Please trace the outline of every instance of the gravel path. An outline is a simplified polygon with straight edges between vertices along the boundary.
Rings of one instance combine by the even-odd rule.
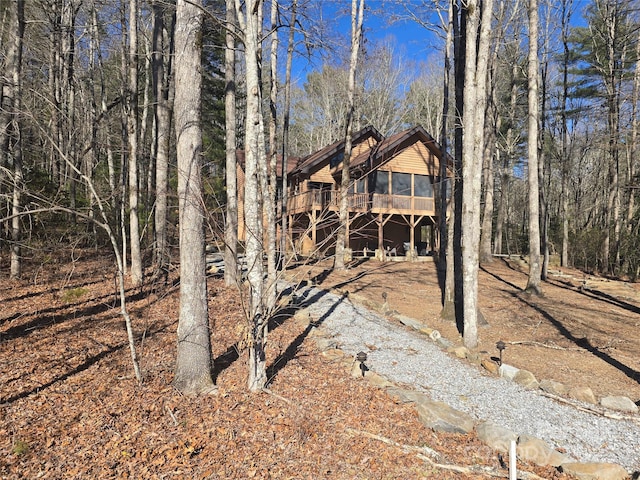
[[[360,351],[368,352],[367,367],[396,383],[411,385],[417,390],[428,394],[432,399],[445,402],[454,408],[467,413],[479,420],[488,420],[520,434],[528,434],[544,440],[552,446],[564,448],[570,456],[581,462],[602,462],[617,463],[631,472],[640,471],[640,424],[629,421],[610,419],[580,411],[568,405],[563,405],[534,391],[528,391],[513,382],[485,374],[479,369],[446,353],[424,335],[402,326],[392,324],[383,317],[352,303],[346,298],[312,289],[305,292],[309,312],[336,341],[345,353],[353,355]],[[369,350],[367,345],[376,347]]]

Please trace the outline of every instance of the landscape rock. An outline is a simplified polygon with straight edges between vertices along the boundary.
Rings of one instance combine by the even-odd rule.
[[[466,357],[467,360],[471,363],[478,366],[481,364],[482,357],[478,353],[474,352],[467,352]]]
[[[565,396],[569,393],[569,388],[565,385],[559,382],[552,380],[546,380],[546,379],[539,382],[539,388],[548,393],[554,395],[561,396]]]
[[[541,466],[548,465],[557,467],[569,460],[569,457],[553,449],[544,441],[535,437],[527,435],[520,435],[518,439],[517,448],[517,454],[519,458],[529,461]]]
[[[323,356],[330,360],[339,360],[344,359],[345,355],[343,351],[337,348],[333,348],[335,349],[331,349],[323,350],[322,353]]]
[[[458,346],[460,347],[453,347],[452,352],[456,357],[461,359],[465,359],[469,353],[469,351],[466,347],[462,346]]]
[[[563,463],[561,466],[562,471],[577,478],[579,480],[624,480],[629,476],[625,469],[618,465],[609,463]]]
[[[316,344],[318,348],[320,351],[333,350],[338,349],[338,343],[335,339],[331,338],[324,338],[320,337],[316,339]]]
[[[478,425],[476,430],[479,439],[488,446],[499,451],[508,452],[512,441],[517,441],[518,435],[510,430],[487,421]]]
[[[485,358],[481,361],[481,365],[489,372],[495,375],[499,375],[499,365],[495,362],[489,358]]]
[[[624,412],[633,413],[638,413],[639,409],[637,405],[633,401],[627,397],[623,396],[609,396],[603,397],[600,401],[600,405],[607,408]]]
[[[521,369],[514,375],[513,381],[527,389],[538,389],[539,383],[533,373],[527,370]]]
[[[447,339],[443,337],[441,337],[436,340],[436,344],[437,344],[441,347],[446,349],[451,347],[455,344]],[[435,329],[433,333],[438,332]]]
[[[387,393],[393,398],[394,398],[401,403],[420,403],[424,402],[429,401],[429,397],[422,393],[414,390],[408,390],[396,387],[392,387],[387,389]]]
[[[519,369],[516,367],[503,363],[501,364],[499,368],[499,372],[500,376],[506,378],[510,380],[513,380],[516,374],[518,373]]]
[[[451,407],[447,403],[427,400],[416,404],[416,408],[420,421],[426,426],[435,431],[440,431],[452,433],[469,433],[474,429],[475,423],[474,419],[468,415]]]
[[[569,390],[568,395],[570,398],[587,403],[593,404],[597,404],[597,401],[593,392],[590,387],[574,387]]]
[[[421,330],[424,326],[424,324],[416,320],[406,316],[397,314],[399,315],[394,315],[394,317],[404,325],[412,328],[417,330]]]
[[[394,384],[388,380],[383,376],[376,373],[372,371],[365,371],[365,377],[370,384],[377,387],[382,388],[386,388],[394,386]]]

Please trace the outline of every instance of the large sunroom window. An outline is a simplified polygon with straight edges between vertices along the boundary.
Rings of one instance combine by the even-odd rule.
[[[431,177],[426,175],[420,175],[416,174],[414,177],[414,195],[417,197],[433,197],[433,185],[431,181]]]
[[[393,195],[406,196],[411,196],[412,192],[411,187],[411,174],[406,173],[392,172],[392,191]]]

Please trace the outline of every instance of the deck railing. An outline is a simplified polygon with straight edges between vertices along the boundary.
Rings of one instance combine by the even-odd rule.
[[[435,209],[434,199],[430,197],[416,197],[395,195],[377,194],[353,193],[348,196],[349,208],[354,211],[368,211],[373,210],[377,212],[384,211],[399,211],[403,213],[416,212],[433,213]],[[287,203],[288,212],[292,214],[314,210],[339,210],[339,192],[335,190],[312,190],[290,196]]]

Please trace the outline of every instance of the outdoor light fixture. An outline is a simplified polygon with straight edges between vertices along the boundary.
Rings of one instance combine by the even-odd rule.
[[[499,364],[502,365],[502,354],[506,347],[506,345],[504,341],[501,340],[496,343],[496,347],[499,351]]]
[[[365,371],[368,369],[364,363],[367,359],[367,354],[364,352],[360,351],[356,356],[356,360],[361,363],[360,364],[360,368],[363,378],[365,375]]]

